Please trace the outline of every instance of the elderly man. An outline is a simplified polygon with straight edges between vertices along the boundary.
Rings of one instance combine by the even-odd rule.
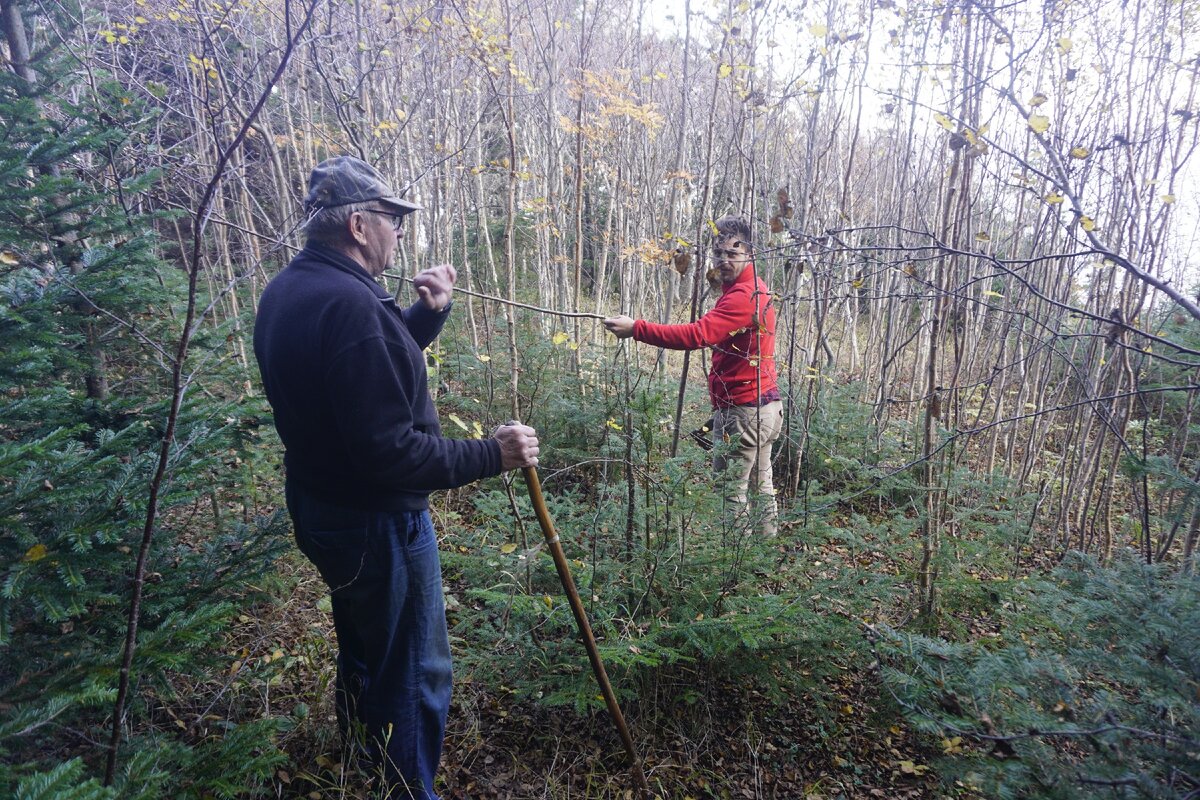
[[[359,159],[342,155],[314,168],[304,202],[306,246],[267,286],[261,298],[255,332],[255,353],[285,452],[287,502],[299,548],[314,563],[330,589],[338,649],[336,696],[340,723],[369,758],[385,798],[437,799],[433,791],[451,694],[451,662],[437,542],[428,511],[428,494],[538,463],[538,442],[534,429],[516,424],[500,427],[490,440],[443,439],[429,390],[423,350],[438,336],[449,314],[456,269],[444,264],[421,272],[413,279],[419,301],[404,309],[375,281],[392,262],[405,216],[420,208],[398,196],[379,172]]]
[[[749,225],[738,217],[724,217],[716,222],[713,257],[722,282],[722,294],[712,309],[693,324],[663,325],[621,316],[605,319],[605,327],[619,338],[628,338],[665,348],[687,350],[709,347],[713,348],[712,365],[708,380],[710,397],[714,412],[714,437],[718,444],[714,457],[714,472],[719,480],[727,481],[727,499],[744,508],[751,472],[757,472],[757,490],[766,502],[761,529],[766,536],[776,535],[776,508],[770,449],[781,433],[783,416],[774,357],[775,313],[768,288],[755,271]]]

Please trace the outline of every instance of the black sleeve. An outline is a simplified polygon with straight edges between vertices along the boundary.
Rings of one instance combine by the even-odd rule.
[[[433,311],[427,308],[420,300],[403,311],[404,321],[414,339],[422,350],[429,346],[439,335],[449,315],[452,303],[448,303],[441,311]]]
[[[414,406],[431,401],[416,394],[428,391],[423,382],[423,369],[411,361],[414,356],[399,345],[390,345],[381,337],[368,338],[346,348],[332,360],[325,377],[340,437],[361,472],[377,485],[418,492],[452,489],[502,472],[500,445],[493,439],[465,440],[449,439],[414,428]],[[437,324],[425,326],[425,331],[438,330],[446,314],[425,311]]]

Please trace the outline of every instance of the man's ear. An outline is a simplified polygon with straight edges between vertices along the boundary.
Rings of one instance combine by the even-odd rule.
[[[367,243],[366,224],[366,213],[356,211],[351,213],[347,221],[347,229],[352,240],[359,245],[364,245]]]

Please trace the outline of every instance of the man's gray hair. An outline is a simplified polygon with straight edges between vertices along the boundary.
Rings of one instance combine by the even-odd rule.
[[[307,242],[314,242],[330,244],[338,244],[344,242],[347,236],[346,230],[348,221],[353,213],[376,210],[377,201],[368,201],[318,209],[308,218],[302,229]]]

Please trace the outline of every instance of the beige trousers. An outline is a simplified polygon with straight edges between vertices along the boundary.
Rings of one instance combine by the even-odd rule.
[[[762,406],[737,406],[717,409],[714,414],[714,439],[715,451],[713,467],[716,480],[725,487],[726,500],[746,508],[749,483],[752,472],[757,475],[756,492],[763,506],[761,513],[763,535],[775,536],[777,510],[771,463],[772,444],[781,436],[783,424],[783,407],[781,401],[774,401]]]

